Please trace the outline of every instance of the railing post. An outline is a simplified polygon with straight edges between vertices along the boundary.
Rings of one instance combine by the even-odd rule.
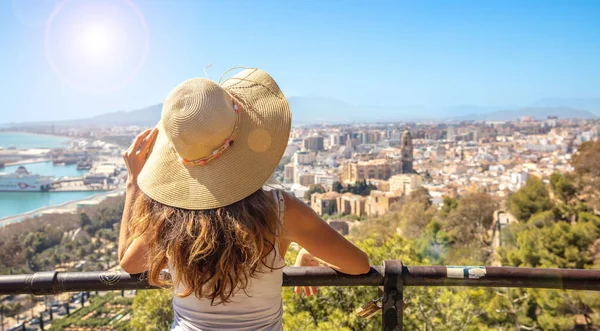
[[[382,309],[382,321],[384,331],[403,331],[403,287],[402,272],[403,266],[401,261],[391,260],[383,261],[384,271],[384,293]]]

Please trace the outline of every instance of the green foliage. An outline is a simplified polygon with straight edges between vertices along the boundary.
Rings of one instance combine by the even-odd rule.
[[[335,181],[332,185],[332,191],[334,191],[338,193],[342,193],[342,190],[344,190],[344,186],[338,181]]]
[[[418,200],[413,201],[409,201],[403,205],[402,205],[400,213],[400,222],[399,226],[402,234],[409,238],[414,238],[418,237],[426,226],[431,222],[435,215],[435,211],[433,208],[429,208],[426,204]]]
[[[289,330],[381,330],[382,324],[380,315],[367,320],[359,318],[354,311],[369,301],[379,297],[378,288],[360,287],[321,287],[317,296],[307,297],[297,295],[289,289],[284,289],[284,329]],[[484,306],[484,290],[463,290],[437,287],[423,288],[405,288],[405,298],[408,304],[405,312],[404,325],[406,330],[481,330],[485,328],[480,319]],[[406,264],[413,265],[432,263],[427,259],[421,259],[413,246],[413,242],[398,235],[395,235],[382,242],[374,238],[363,240],[357,243],[369,256],[372,265],[381,265],[383,260],[400,259]],[[441,238],[441,226],[434,224],[427,228]]]
[[[590,208],[600,214],[600,139],[597,139],[595,142],[591,141],[583,143],[578,147],[577,151],[573,156],[571,163],[574,168],[574,181],[576,182],[578,193],[584,201],[588,204]]]
[[[108,317],[112,315],[125,316],[131,312],[131,307],[132,299],[120,297],[118,293],[114,292],[109,292],[101,295],[90,297],[89,305],[78,310],[72,313],[71,316],[60,319],[55,319],[52,323],[52,327],[48,330],[55,331],[61,330],[69,326],[74,327],[102,327],[113,324],[118,321],[114,318]],[[127,327],[127,323],[121,323],[121,330]],[[124,307],[117,306],[122,304]]]
[[[450,236],[443,228],[443,224],[436,220],[432,220],[426,227],[423,233],[415,242],[415,247],[417,258],[422,261],[424,260],[428,260],[433,264],[441,264],[445,261],[450,241]]]
[[[81,213],[80,216],[80,227],[83,228],[84,228],[92,224],[92,221],[89,216],[85,213]]]
[[[558,199],[565,203],[569,203],[575,196],[576,192],[576,187],[574,182],[569,176],[562,174],[558,172],[554,172],[550,177],[550,186],[552,190]]]
[[[310,186],[308,191],[306,191],[304,195],[304,199],[307,201],[310,201],[311,197],[312,194],[317,193],[324,193],[326,192],[322,185],[318,184],[314,184]]]
[[[575,174],[579,176],[583,176],[600,177],[600,167],[597,166],[600,164],[600,139],[595,141],[589,141],[582,144],[577,148],[577,152],[573,155],[572,162],[571,162],[575,170]]]
[[[40,226],[36,229],[28,231],[18,232],[10,236],[6,236],[7,241],[0,237],[0,274],[17,273],[26,273],[45,270],[53,270],[57,264],[77,261],[86,257],[91,258],[85,266],[86,271],[106,269],[114,264],[114,258],[111,251],[106,250],[106,244],[117,242],[118,234],[118,225],[121,219],[124,199],[120,198],[109,199],[96,208],[80,214],[74,228],[66,228],[49,224]],[[84,231],[79,231],[76,239],[72,237],[78,226]],[[96,236],[95,240],[91,240],[90,236]],[[103,255],[105,261],[100,261]]]
[[[138,292],[133,302],[133,315],[130,324],[131,330],[141,331],[168,330],[172,324],[173,318],[172,300],[173,296],[172,290],[144,290]]]
[[[441,206],[440,214],[445,217],[446,216],[452,211],[456,209],[458,206],[458,200],[455,198],[444,196],[443,203],[442,208]]]
[[[432,205],[432,201],[431,196],[429,192],[426,188],[422,187],[420,187],[410,193],[408,197],[409,200],[419,202],[426,206],[428,208]]]
[[[600,234],[600,228],[593,222],[579,222],[572,224],[563,221],[559,221],[541,226],[537,224],[529,224],[524,228],[518,227],[519,232],[515,234],[517,245],[506,250],[505,259],[505,264],[517,266],[532,267],[584,268],[592,266],[594,257],[590,249],[591,246]],[[511,224],[505,231],[513,231]]]
[[[587,268],[598,267],[594,254],[597,239],[600,235],[600,217],[587,212],[579,212],[578,221],[571,223],[558,219],[556,214],[548,210],[533,215],[527,224],[512,224],[503,230],[513,240],[506,240],[500,253],[503,259],[503,264],[524,267],[563,268]],[[583,316],[588,326],[600,324],[600,297],[590,292],[524,289],[513,289],[507,295],[513,293],[511,298],[518,297],[524,298],[521,302],[513,303],[506,310],[513,315],[512,321],[528,327],[535,326],[540,329],[547,330],[570,330],[575,328],[576,319]],[[497,322],[508,315],[492,316]]]
[[[352,184],[345,186],[339,182],[334,182],[332,186],[332,191],[334,191],[342,194],[345,193],[350,193],[359,195],[366,196],[370,195],[370,191],[377,190],[376,186],[366,181],[366,180],[356,182]]]
[[[509,201],[509,210],[511,214],[521,221],[528,221],[531,216],[539,212],[550,210],[552,206],[547,188],[539,178],[532,176],[527,181],[525,186],[524,186],[518,191],[510,196]]]
[[[474,246],[478,247],[488,242],[489,238],[487,237],[488,231],[493,222],[493,212],[499,208],[499,203],[486,193],[470,193],[461,198],[456,208],[447,215],[447,228],[453,241],[468,247]]]

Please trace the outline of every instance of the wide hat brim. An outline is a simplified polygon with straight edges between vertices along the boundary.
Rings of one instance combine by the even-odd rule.
[[[192,210],[202,210],[223,207],[242,200],[261,188],[274,172],[282,157],[288,142],[291,125],[291,112],[287,100],[271,76],[259,69],[245,69],[220,85],[242,104],[240,115],[239,129],[235,135],[234,142],[219,158],[211,160],[204,165],[185,165],[181,162],[159,122],[156,142],[138,178],[138,186],[150,198],[165,205]]]

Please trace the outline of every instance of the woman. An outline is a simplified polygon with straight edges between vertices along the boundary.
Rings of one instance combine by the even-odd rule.
[[[148,271],[151,284],[173,286],[175,293],[173,304],[175,314],[172,330],[281,330],[282,303],[281,296],[283,257],[292,241],[303,247],[296,262],[296,266],[315,266],[321,261],[341,272],[349,274],[360,274],[369,272],[368,258],[363,252],[330,227],[305,204],[294,197],[278,190],[265,191],[263,187],[275,170],[285,150],[290,131],[291,113],[286,99],[273,79],[266,72],[256,69],[247,69],[220,84],[201,78],[185,81],[173,90],[164,102],[161,119],[156,128],[142,132],[123,155],[128,169],[127,193],[119,241],[119,257],[121,268],[132,274]],[[168,284],[158,276],[165,267],[170,271],[171,279]],[[304,291],[308,296],[317,290],[305,287]]]

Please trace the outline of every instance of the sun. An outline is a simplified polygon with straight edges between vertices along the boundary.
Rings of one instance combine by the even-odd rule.
[[[95,57],[107,56],[115,52],[117,36],[106,23],[88,23],[82,28],[79,38],[79,46],[85,55]]]
[[[46,56],[52,69],[63,82],[72,87],[82,90],[97,93],[102,93],[120,88],[132,81],[138,73],[147,55],[149,47],[149,36],[144,16],[130,0],[64,0],[55,10],[49,19],[46,27],[45,46]]]

